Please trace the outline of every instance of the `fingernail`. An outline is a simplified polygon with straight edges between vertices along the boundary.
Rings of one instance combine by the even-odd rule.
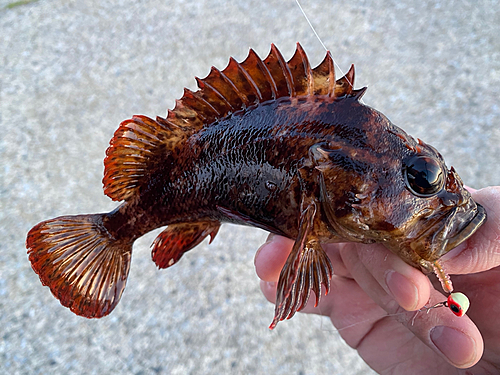
[[[386,278],[386,284],[390,292],[399,304],[403,308],[408,311],[412,311],[415,310],[418,302],[418,291],[416,287],[409,279],[397,272],[392,270],[387,273]]]
[[[444,326],[435,326],[430,333],[430,338],[435,345],[448,360],[455,365],[463,367],[469,364],[474,360],[476,352],[476,346],[474,341],[467,335],[455,329]]]
[[[267,244],[273,241],[275,236],[277,236],[273,233],[270,233],[267,238],[264,244]]]
[[[257,253],[259,252],[261,248],[262,248],[266,245],[272,242],[274,239],[276,235],[272,233],[270,233],[266,239],[266,241],[261,245],[257,251]]]

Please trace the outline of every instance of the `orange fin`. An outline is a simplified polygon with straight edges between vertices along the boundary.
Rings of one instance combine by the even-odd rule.
[[[349,70],[345,75],[345,76],[336,81],[335,92],[335,97],[341,97],[349,95],[351,95],[353,91],[354,82],[355,76],[354,65],[351,65],[351,66]]]
[[[183,148],[187,138],[204,127],[231,114],[245,109],[250,106],[282,97],[289,97],[315,95],[326,95],[332,98],[350,96],[359,99],[364,91],[353,90],[354,78],[354,70],[353,65],[345,76],[336,81],[333,61],[329,52],[321,64],[313,69],[302,47],[297,43],[296,53],[287,63],[275,45],[271,45],[271,51],[263,61],[252,49],[244,61],[239,63],[231,57],[226,68],[221,71],[213,66],[208,76],[203,79],[196,78],[200,90],[194,92],[185,88],[183,97],[177,101],[173,110],[169,110],[166,118],[157,117],[155,121],[145,116],[136,116],[121,123],[114,135],[106,152],[105,165],[105,172],[103,180],[105,194],[115,201],[127,200],[135,195],[140,187],[146,184],[150,175],[161,161],[164,165],[169,155],[174,155]]]
[[[159,268],[167,268],[178,262],[184,253],[192,249],[204,240],[210,234],[210,243],[214,240],[221,224],[217,221],[202,221],[200,222],[173,224],[169,225],[164,231],[160,233],[153,243],[152,256],[153,260]]]
[[[309,62],[304,50],[299,43],[297,46],[295,53],[292,58],[288,61],[287,65],[292,77],[292,96],[314,95],[314,81],[312,69]]]
[[[39,276],[42,284],[48,286],[55,297],[59,299],[62,305],[67,307],[76,314],[89,318],[99,318],[108,314],[113,310],[119,301],[125,287],[130,265],[132,242],[118,241],[109,235],[102,223],[103,214],[90,215],[64,216],[40,223],[30,230],[27,237],[26,244],[30,261],[33,269]]]
[[[103,181],[105,194],[115,201],[126,200],[135,195],[138,189],[145,183],[150,173],[154,171],[160,161],[165,162],[175,149],[175,145],[184,142],[189,135],[184,131],[174,131],[175,126],[163,119],[154,120],[144,116],[134,116],[133,118],[122,122],[114,135],[106,152],[106,157],[104,161],[105,169]]]
[[[321,283],[326,287],[326,295],[329,291],[333,270],[330,260],[315,238],[311,237],[311,232],[316,208],[314,204],[310,204],[302,214],[301,219],[298,238],[295,242],[291,252],[280,274],[277,290],[277,294],[274,318],[269,328],[274,329],[279,321],[290,318],[307,304],[311,291],[314,291],[316,298],[316,307],[319,302],[321,297]]]
[[[333,60],[329,51],[328,51],[324,59],[320,65],[313,69],[312,73],[314,82],[313,86],[314,90],[314,95],[325,95],[334,96],[336,83],[335,78],[335,73]]]
[[[345,76],[336,81],[333,61],[328,51],[323,61],[315,68],[311,68],[307,55],[298,42],[296,50],[292,58],[287,62],[273,43],[267,57],[263,60],[251,49],[246,59],[239,63],[231,57],[226,68],[221,71],[213,66],[208,76],[203,79],[196,78],[200,90],[193,92],[186,89],[183,97],[177,101],[174,109],[168,112],[167,121],[178,127],[193,127],[197,130],[214,121],[218,120],[252,105],[283,97],[291,97],[313,95],[328,95],[335,98],[358,93],[353,89],[354,81],[354,65],[349,70]]]

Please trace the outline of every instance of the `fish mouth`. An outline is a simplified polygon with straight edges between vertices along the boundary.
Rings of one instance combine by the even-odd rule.
[[[445,239],[443,246],[444,252],[442,253],[446,253],[453,249],[472,236],[477,230],[486,220],[487,216],[484,207],[477,203],[476,202],[477,209],[474,217],[470,220],[466,226],[462,228],[459,232],[454,235],[450,237]]]

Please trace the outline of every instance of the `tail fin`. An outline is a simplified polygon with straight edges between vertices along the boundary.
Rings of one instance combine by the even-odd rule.
[[[76,314],[89,318],[100,318],[110,313],[118,303],[125,286],[130,266],[132,242],[113,238],[103,225],[103,219],[106,214],[64,216],[42,222],[31,229],[27,236],[26,245],[33,270],[38,274],[43,285],[48,286],[55,297],[59,299],[62,305],[67,307]]]

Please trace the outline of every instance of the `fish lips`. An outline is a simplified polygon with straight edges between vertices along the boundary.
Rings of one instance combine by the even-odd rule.
[[[418,235],[418,240],[412,240],[410,247],[420,255],[424,260],[432,262],[438,259],[473,235],[476,231],[486,220],[486,212],[482,206],[471,200],[467,204],[454,207],[441,219],[434,217],[435,223],[427,228]],[[429,267],[428,271],[433,271]]]
[[[468,215],[461,217],[458,211],[461,207],[457,207],[450,216],[447,227],[449,234],[450,232],[452,236],[446,237],[442,246],[443,255],[453,249],[472,236],[486,220],[487,218],[486,210],[479,204],[474,202],[477,208],[473,212],[472,218]]]

